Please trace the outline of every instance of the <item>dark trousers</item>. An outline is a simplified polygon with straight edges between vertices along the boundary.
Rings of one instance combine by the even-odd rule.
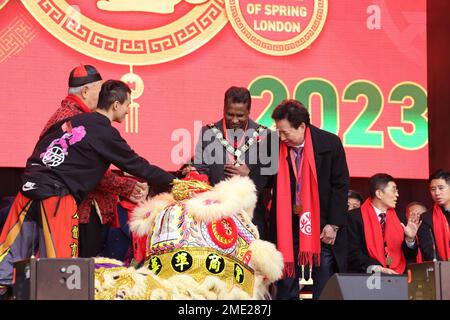
[[[320,266],[318,267],[314,266],[312,271],[313,287],[312,285],[313,295],[313,299],[318,299],[329,278],[336,272],[336,264],[332,250],[329,245],[322,244],[320,259]],[[276,284],[276,300],[299,300],[299,281],[301,274],[301,267],[297,263],[297,259],[295,259],[296,268],[295,269],[295,278],[287,278],[279,280]],[[308,268],[305,268],[305,272],[306,277],[309,277],[309,272]],[[294,252],[298,253],[298,247],[296,247]],[[297,257],[297,254],[293,255]]]
[[[317,300],[320,296],[321,293],[327,282],[336,271],[337,273],[337,267],[335,259],[333,253],[332,248],[328,245],[322,243],[321,252],[321,263],[319,267],[314,267],[312,271],[313,285],[313,299]]]
[[[119,204],[117,207],[120,226],[119,228],[114,228],[109,226],[105,226],[103,234],[104,236],[104,244],[102,252],[100,254],[101,256],[118,260],[123,261],[126,263],[130,262],[133,257],[132,236],[129,229],[128,220],[128,211]]]
[[[82,258],[87,258],[96,257],[102,251],[103,247],[103,238],[102,234],[103,230],[103,226],[94,206],[92,205],[88,224],[79,224],[79,249],[78,256]]]
[[[293,215],[292,222],[294,248],[295,270],[295,278],[287,278],[277,281],[276,286],[276,300],[299,300],[299,281],[301,274],[301,268],[298,264],[299,236],[299,220],[297,215]],[[312,286],[313,294],[313,299],[318,299],[329,278],[336,272],[338,271],[336,260],[333,253],[332,246],[327,244],[321,243],[320,266],[314,266],[312,271],[313,287]],[[309,277],[309,269],[305,268],[305,273],[306,277]]]
[[[265,216],[259,212],[258,213],[255,209],[254,215],[252,221],[253,224],[257,227],[259,235],[261,240],[266,240],[267,236],[266,233],[267,227],[267,223],[265,219]]]

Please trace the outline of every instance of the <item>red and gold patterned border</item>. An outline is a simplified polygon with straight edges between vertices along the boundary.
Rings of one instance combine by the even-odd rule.
[[[86,55],[105,61],[118,64],[143,65],[157,64],[176,59],[192,52],[201,47],[217,34],[228,22],[224,0],[211,0],[201,5],[197,5],[183,17],[167,25],[152,29],[131,31],[114,28],[104,25],[88,18],[80,13],[76,21],[74,20],[71,7],[65,0],[20,0],[37,21],[49,32],[68,46]]]

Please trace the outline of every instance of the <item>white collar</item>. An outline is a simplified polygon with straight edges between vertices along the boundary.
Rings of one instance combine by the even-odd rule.
[[[380,214],[381,213],[387,213],[379,209],[372,204],[373,207],[378,218]]]

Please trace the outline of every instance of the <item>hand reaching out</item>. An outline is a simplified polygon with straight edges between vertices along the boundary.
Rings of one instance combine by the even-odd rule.
[[[406,237],[406,239],[410,241],[410,242],[414,241],[415,238],[417,234],[417,232],[422,222],[418,216],[415,216],[411,215],[406,226],[402,223],[401,224],[404,230],[404,233]]]
[[[138,203],[146,199],[149,191],[149,187],[147,183],[146,182],[140,183],[142,182],[136,182],[136,184],[132,192],[129,200],[133,202],[134,203]]]

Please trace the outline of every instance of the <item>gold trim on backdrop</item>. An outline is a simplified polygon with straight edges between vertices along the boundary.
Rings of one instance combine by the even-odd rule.
[[[265,54],[276,56],[284,56],[297,53],[308,47],[320,34],[325,23],[328,9],[328,0],[314,0],[314,10],[309,24],[296,36],[288,40],[278,41],[268,39],[261,36],[250,27],[243,16],[240,6],[240,0],[225,0],[227,13],[231,24],[238,36],[247,44],[254,49]],[[268,2],[276,3],[276,0],[273,0]]]
[[[88,56],[104,61],[117,64],[136,65],[148,65],[166,62],[182,57],[198,49],[214,37],[228,23],[224,0],[210,0],[203,4],[199,4],[181,18],[166,25],[152,29],[142,30],[127,30],[110,27],[95,21],[85,16],[76,10],[64,0],[21,0],[23,4],[35,19],[51,34],[70,47]]]
[[[0,0],[0,10],[2,10],[6,5],[9,1],[10,0]]]
[[[131,92],[131,102],[129,108],[129,112],[126,116],[125,121],[125,133],[139,133],[139,112],[140,104],[134,101],[142,95],[145,87],[143,79],[138,75],[133,72],[133,65],[130,65],[130,72],[122,76],[120,80],[126,83],[130,86]]]

